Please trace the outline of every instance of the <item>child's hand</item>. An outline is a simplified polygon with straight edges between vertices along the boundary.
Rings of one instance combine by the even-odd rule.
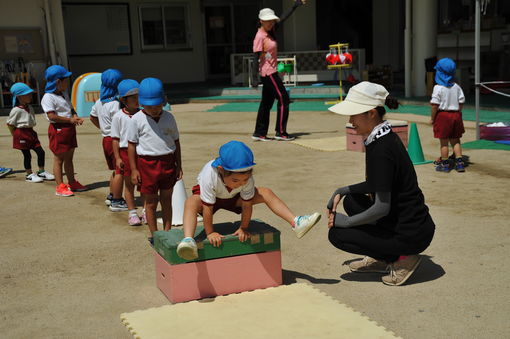
[[[237,231],[232,234],[239,237],[240,242],[244,242],[250,237],[250,233],[246,230],[240,227]]]
[[[141,183],[141,178],[138,170],[136,169],[134,170],[132,170],[131,181],[133,185],[137,185]]]
[[[434,120],[432,118],[429,122],[430,125],[433,125],[434,124]]]
[[[117,158],[119,159],[116,159],[116,164],[117,168],[122,169],[124,169],[124,164],[121,158]]]
[[[226,237],[216,232],[213,232],[208,235],[207,234],[207,238],[211,244],[215,247],[219,247],[220,246],[222,242],[222,238]]]
[[[74,115],[70,120],[70,122],[74,125],[82,125],[84,121],[83,119],[78,117]]]

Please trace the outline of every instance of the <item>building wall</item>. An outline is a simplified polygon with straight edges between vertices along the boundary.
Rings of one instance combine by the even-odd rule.
[[[317,33],[316,26],[316,1],[308,1],[306,5],[297,8],[290,18],[283,24],[284,28],[284,41],[283,48],[278,48],[283,51],[311,51],[317,49],[317,41],[316,37]],[[293,4],[293,1],[289,1],[283,0],[283,12],[287,11]]]
[[[140,80],[145,77],[157,77],[166,83],[197,82],[205,80],[204,44],[202,17],[199,0],[171,0],[159,1],[109,0],[108,2],[114,2],[129,3],[129,7],[131,30],[131,43],[132,55],[82,56],[75,56],[69,57],[70,67],[75,74],[81,74],[89,72],[100,72],[108,68],[116,68],[122,71],[124,76]],[[189,3],[192,37],[192,49],[179,51],[141,51],[140,28],[138,6],[144,3],[154,4],[169,3],[173,2],[180,3]],[[75,3],[97,2],[97,0],[66,0],[66,3]],[[94,21],[87,20],[86,24]]]
[[[378,0],[373,2],[373,63],[376,65],[391,65],[393,70],[399,70],[404,68],[404,33],[403,29],[405,20],[405,13],[402,6],[406,6],[401,0]]]

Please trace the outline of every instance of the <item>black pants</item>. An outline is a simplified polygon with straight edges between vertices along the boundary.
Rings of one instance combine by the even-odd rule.
[[[33,149],[37,155],[37,161],[39,168],[44,168],[45,164],[45,153],[42,147],[38,147]],[[31,161],[32,159],[30,150],[21,150],[24,160],[24,168],[29,170],[32,168]]]
[[[289,96],[278,73],[275,73],[261,78],[263,86],[262,93],[262,99],[259,107],[256,124],[254,135],[259,136],[266,136],[268,131],[270,116],[270,111],[276,98],[278,103],[277,106],[277,118],[275,130],[277,134],[283,135],[287,134],[286,128],[289,114],[289,105],[290,101]]]
[[[411,244],[405,244],[395,239],[396,234],[392,230],[381,225],[361,225],[356,227],[346,228],[340,228],[334,227],[330,228],[328,237],[330,242],[337,248],[350,253],[368,256],[378,260],[383,260],[387,262],[396,262],[400,255],[406,255],[417,254],[423,251],[428,245],[422,248],[424,246],[414,246]],[[373,203],[368,196],[360,194],[354,194],[345,196],[343,205],[345,210],[349,216],[360,213],[369,208]]]

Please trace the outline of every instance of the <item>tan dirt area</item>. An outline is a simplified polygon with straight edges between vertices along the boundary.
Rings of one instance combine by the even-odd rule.
[[[344,262],[360,257],[339,251],[328,242],[325,207],[332,192],[338,187],[364,180],[364,154],[346,151],[319,152],[286,142],[251,142],[256,113],[229,112],[212,114],[205,111],[215,104],[174,104],[174,113],[180,130],[185,184],[188,195],[199,171],[206,162],[216,156],[220,145],[232,139],[243,141],[253,149],[257,165],[254,173],[256,185],[271,187],[297,215],[318,211],[324,213],[321,222],[301,240],[297,239],[287,224],[274,215],[264,206],[254,207],[254,216],[282,230],[283,283],[306,282],[360,312],[403,338],[510,338],[510,260],[509,192],[510,188],[510,152],[487,150],[465,150],[472,163],[465,173],[436,173],[431,164],[415,166],[419,181],[437,228],[433,242],[426,251],[421,265],[405,286],[389,287],[382,284],[379,275],[350,273]],[[148,228],[127,226],[127,213],[111,213],[105,205],[109,174],[102,152],[100,133],[88,120],[78,128],[78,146],[74,160],[77,179],[92,189],[69,198],[54,196],[54,182],[34,184],[24,182],[21,152],[11,148],[12,140],[5,126],[6,116],[0,119],[0,166],[15,168],[15,173],[0,180],[0,254],[0,338],[131,338],[130,334],[120,321],[120,313],[170,304],[156,286],[152,249],[146,239]],[[291,112],[287,129],[303,138],[323,138],[345,134],[346,118],[325,112]],[[387,117],[417,122],[426,159],[433,160],[439,155],[438,140],[434,139],[426,118],[413,115],[391,114]],[[47,122],[43,115],[38,115],[36,130],[45,149],[47,169],[52,172],[52,154],[48,147]],[[215,221],[239,220],[236,215],[221,210],[216,214]],[[468,122],[463,141],[474,140],[473,124]],[[236,319],[226,319],[225,327],[238,326]],[[249,314],[242,314],[242,321],[249,321]],[[348,333],[339,333],[339,337],[351,338]],[[32,167],[36,168],[36,157],[33,153]],[[270,125],[272,130],[275,118],[274,113]]]

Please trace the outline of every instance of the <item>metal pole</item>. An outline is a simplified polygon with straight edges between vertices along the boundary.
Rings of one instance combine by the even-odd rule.
[[[475,102],[476,124],[476,140],[480,140],[480,118],[479,114],[480,108],[480,86],[479,88],[480,80],[480,11],[481,9],[480,4],[480,0],[476,0],[475,9]]]
[[[48,38],[49,46],[50,59],[52,64],[57,64],[54,39],[53,34],[52,22],[51,17],[51,11],[50,7],[49,0],[45,0],[44,5],[45,9],[46,23],[47,34]]]
[[[411,28],[412,30],[411,15],[412,11],[411,10],[411,6],[412,0],[406,0],[405,5],[405,14],[406,12],[405,21],[405,97],[411,97],[411,80],[412,64],[411,66],[412,55]]]

